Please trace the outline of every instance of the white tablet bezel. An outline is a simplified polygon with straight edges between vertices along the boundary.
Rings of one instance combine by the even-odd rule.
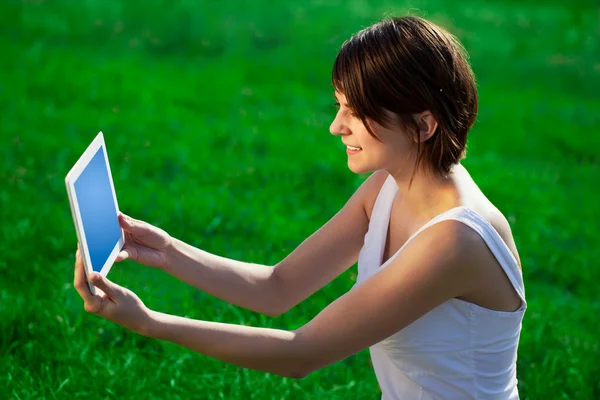
[[[92,267],[90,254],[85,235],[74,184],[99,149],[103,148],[104,155],[112,194],[117,215],[114,215],[117,219],[119,210],[111,172],[106,149],[103,133],[99,132],[92,142],[84,152],[68,173],[65,179],[66,186],[75,227],[80,246],[80,252],[83,262],[87,280],[90,290],[94,295],[100,292],[90,281],[90,276],[93,271]],[[116,244],[100,271],[101,275],[106,276],[113,264],[118,254],[123,247],[125,242],[124,231],[120,228],[121,235],[119,240]]]

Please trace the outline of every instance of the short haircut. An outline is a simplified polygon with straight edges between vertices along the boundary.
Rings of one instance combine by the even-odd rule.
[[[386,19],[360,31],[345,42],[335,60],[332,73],[332,83],[336,90],[345,95],[349,106],[362,121],[370,134],[378,140],[370,125],[369,119],[387,127],[390,122],[385,113],[386,109],[398,115],[402,124],[416,135],[418,154],[415,171],[423,160],[434,173],[447,176],[452,166],[465,157],[467,134],[475,121],[478,109],[478,97],[475,80],[465,49],[453,35],[431,22],[415,16],[405,16]],[[439,124],[436,133],[421,145],[417,126],[411,115],[429,109]]]

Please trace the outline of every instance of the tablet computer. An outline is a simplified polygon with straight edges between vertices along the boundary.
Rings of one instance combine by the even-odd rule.
[[[99,133],[67,174],[65,181],[71,209],[87,280],[90,290],[94,294],[102,292],[90,282],[90,276],[92,272],[97,272],[106,277],[125,241],[124,234],[118,222],[118,206],[105,145],[103,134]]]

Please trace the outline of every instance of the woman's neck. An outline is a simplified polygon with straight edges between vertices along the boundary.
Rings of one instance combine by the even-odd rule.
[[[462,168],[459,164],[453,167],[448,177],[444,177],[425,171],[421,168],[413,175],[412,170],[402,173],[388,171],[396,181],[404,208],[408,210],[415,216],[421,215],[425,218],[430,218],[446,210],[460,205],[460,198],[455,176],[456,168]]]

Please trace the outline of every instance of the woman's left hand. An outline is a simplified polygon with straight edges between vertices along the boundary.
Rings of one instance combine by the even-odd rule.
[[[110,281],[105,277],[95,272],[91,275],[91,283],[105,293],[94,295],[90,292],[86,278],[82,259],[79,248],[76,250],[76,257],[74,279],[74,285],[80,295],[84,301],[84,307],[86,311],[95,314],[125,327],[142,335],[150,321],[150,311],[138,297],[135,293]]]

